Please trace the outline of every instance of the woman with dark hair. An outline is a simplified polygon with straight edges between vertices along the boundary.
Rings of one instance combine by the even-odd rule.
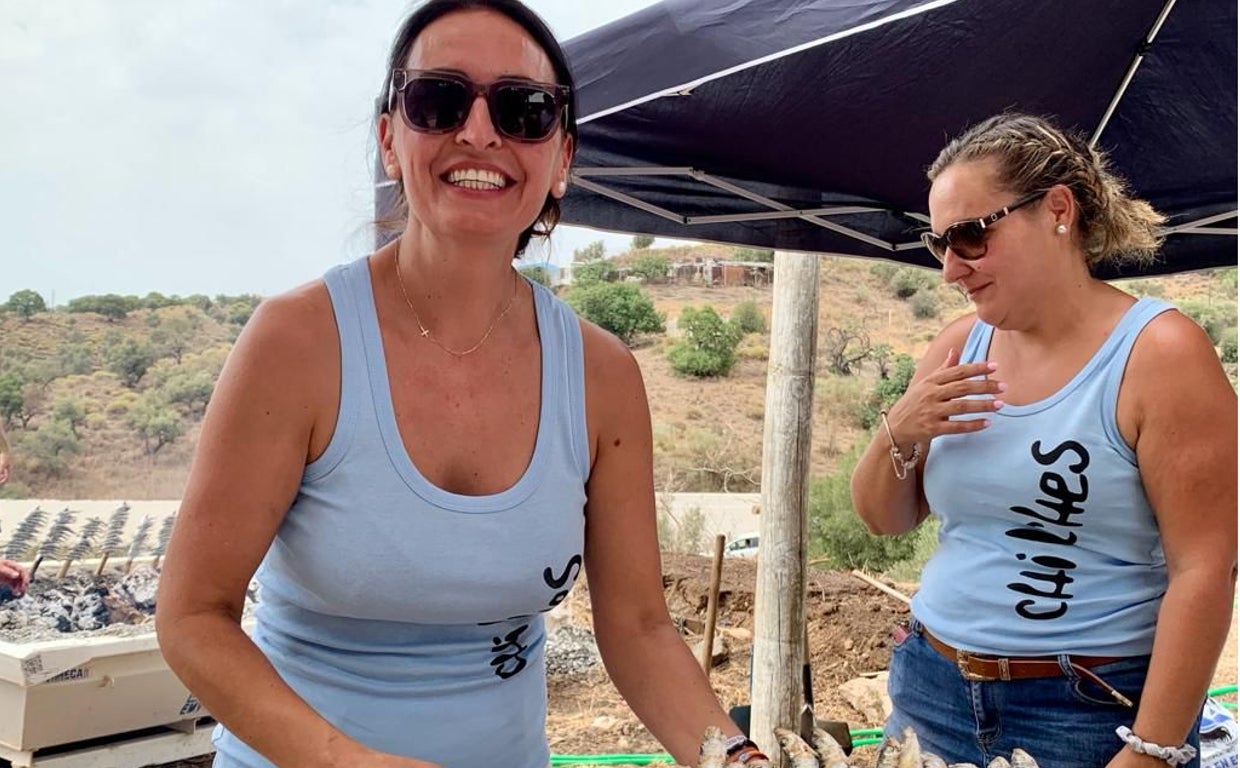
[[[1149,204],[1129,195],[1100,152],[1042,118],[1006,113],[973,126],[944,149],[929,170],[931,229],[922,239],[943,265],[943,279],[966,290],[977,311],[950,324],[931,345],[904,396],[888,412],[851,478],[854,507],[873,533],[900,535],[934,514],[940,521],[939,546],[924,570],[909,626],[898,632],[888,683],[893,704],[888,733],[914,726],[926,748],[950,761],[983,764],[1020,746],[1044,764],[1089,768],[1196,764],[1197,722],[1228,629],[1236,569],[1236,396],[1204,331],[1164,301],[1135,298],[1092,276],[1091,268],[1105,260],[1148,260],[1159,246],[1162,218]]]
[[[726,715],[668,616],[663,596],[655,523],[649,414],[639,369],[622,342],[576,317],[544,288],[522,278],[511,266],[532,235],[550,231],[567,184],[576,133],[571,77],[563,53],[542,21],[515,0],[431,0],[402,24],[392,50],[377,127],[381,164],[398,187],[407,217],[395,241],[315,282],[262,303],[235,346],[212,399],[162,576],[157,623],[162,650],[171,666],[218,721],[216,766],[542,768],[547,765],[544,614],[564,600],[583,566],[588,573],[597,643],[611,677],[636,713],[680,762],[694,762],[703,731],[714,725],[732,737],[735,757],[755,754]],[[262,593],[251,637],[239,627],[245,591],[256,569]]]

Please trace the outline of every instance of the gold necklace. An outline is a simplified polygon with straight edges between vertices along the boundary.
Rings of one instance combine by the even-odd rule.
[[[408,295],[399,270],[399,245],[398,243],[393,261],[395,275],[403,297],[415,319],[422,337],[426,338],[452,356],[459,358],[469,355],[479,349],[487,340],[500,320],[507,314],[513,305],[517,294],[517,283],[514,278],[512,292],[508,301],[502,310],[495,317],[477,343],[463,351],[453,350],[432,335],[431,331],[424,326]]]

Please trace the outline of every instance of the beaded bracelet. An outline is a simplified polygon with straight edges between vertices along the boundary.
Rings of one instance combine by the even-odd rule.
[[[1197,750],[1187,743],[1179,747],[1164,746],[1145,741],[1131,731],[1129,727],[1120,725],[1115,732],[1131,749],[1139,754],[1149,755],[1163,760],[1173,767],[1189,763],[1196,756]]]
[[[904,481],[908,476],[909,471],[915,468],[921,456],[921,448],[919,443],[914,443],[911,458],[905,459],[895,440],[894,435],[889,424],[886,410],[881,410],[880,414],[883,425],[889,437],[890,445],[889,451],[892,461],[894,473],[898,481]]]

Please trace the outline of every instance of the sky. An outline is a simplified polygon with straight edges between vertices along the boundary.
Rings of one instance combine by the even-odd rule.
[[[0,7],[0,303],[17,290],[34,289],[56,306],[84,294],[274,294],[317,277],[333,265],[366,253],[372,245],[371,154],[374,148],[370,114],[394,31],[412,6],[408,0],[177,0],[4,0]],[[562,41],[652,4],[653,0],[527,0]],[[602,238],[609,252],[621,251],[632,237],[561,226],[551,240],[550,260],[566,264],[576,248]]]

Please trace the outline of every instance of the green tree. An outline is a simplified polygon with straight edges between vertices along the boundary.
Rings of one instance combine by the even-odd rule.
[[[109,348],[106,354],[109,369],[120,377],[123,385],[131,389],[135,388],[139,382],[149,369],[156,359],[156,355],[151,345],[145,342],[140,342],[132,338],[128,338],[123,341]]]
[[[67,468],[68,459],[82,451],[80,443],[67,422],[53,418],[46,421],[22,442],[22,451],[34,472],[52,476],[62,476]]]
[[[656,311],[652,302],[637,286],[629,283],[598,283],[584,286],[575,286],[565,294],[565,300],[580,316],[614,334],[627,344],[631,343],[639,333],[662,333],[664,329],[664,318]]]
[[[643,283],[661,283],[666,281],[671,262],[664,256],[652,253],[648,253],[640,256],[631,263],[630,273],[640,278]]]
[[[85,423],[87,414],[86,409],[82,402],[75,398],[64,396],[58,399],[53,406],[52,414],[54,420],[62,421],[67,424],[75,439],[80,437],[77,428]]]
[[[632,238],[631,247],[634,250],[644,250],[650,247],[653,243],[655,238],[653,236],[644,234],[637,234]]]
[[[185,413],[194,417],[200,417],[204,414],[214,389],[214,378],[207,371],[187,371],[178,369],[166,379],[160,388],[161,395],[170,404],[183,408]]]
[[[549,272],[547,268],[540,264],[521,266],[519,272],[530,280],[546,287],[551,287],[551,280]]]
[[[141,302],[137,297],[112,294],[104,295],[89,295],[70,300],[67,306],[70,313],[94,313],[102,315],[109,322],[114,322],[125,318],[129,312],[141,308]]]
[[[581,248],[574,250],[573,257],[573,262],[589,262],[603,259],[606,255],[606,251],[604,241],[598,240],[592,242]]]
[[[86,343],[72,341],[60,347],[56,353],[56,363],[62,375],[83,375],[91,373],[95,368],[93,353],[90,347]]]
[[[735,306],[729,316],[729,321],[737,327],[742,334],[757,333],[765,333],[767,329],[765,318],[755,302],[751,301],[745,301]]]
[[[172,443],[184,433],[184,425],[180,416],[159,397],[147,395],[130,412],[127,418],[128,423],[143,440],[145,453],[152,457],[164,447]]]
[[[151,340],[160,355],[173,357],[178,366],[182,361],[182,356],[192,345],[202,326],[203,316],[201,312],[191,306],[172,306],[167,309],[151,316],[160,319],[159,329],[152,333]]]
[[[678,326],[683,332],[683,338],[668,351],[668,357],[674,371],[682,375],[697,377],[726,376],[735,364],[735,351],[743,335],[738,327],[723,320],[711,305],[700,308],[686,307],[679,317]]]
[[[16,372],[8,372],[0,376],[0,417],[4,418],[5,427],[11,427],[15,419],[19,418],[23,411],[24,404],[23,389],[24,382]]]
[[[600,259],[595,261],[577,263],[573,265],[573,285],[584,287],[614,280],[619,275],[611,261]]]
[[[28,322],[33,315],[47,310],[46,304],[41,294],[29,289],[23,289],[12,294],[5,305],[8,310],[12,311],[22,318],[24,322]]]

